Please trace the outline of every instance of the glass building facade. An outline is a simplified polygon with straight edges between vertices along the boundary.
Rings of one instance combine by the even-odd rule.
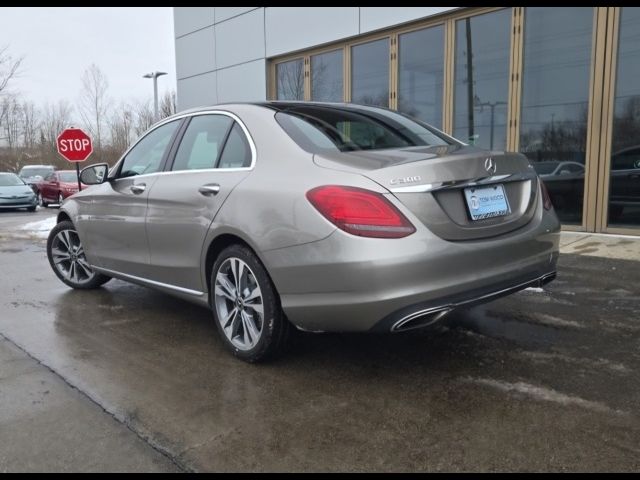
[[[565,230],[638,234],[640,230],[640,54],[640,7],[476,7],[461,9],[380,32],[270,60],[272,85],[268,88],[270,98],[348,102],[384,106],[421,119],[467,143],[491,150],[517,151],[525,154],[546,184]]]

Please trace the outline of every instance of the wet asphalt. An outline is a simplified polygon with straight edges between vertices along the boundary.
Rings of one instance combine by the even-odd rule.
[[[46,260],[44,240],[18,230],[22,224],[56,214],[54,209],[34,213],[0,212],[0,471],[13,470],[375,471],[638,471],[640,462],[640,258],[624,260],[573,254],[561,255],[557,280],[542,290],[528,290],[470,310],[456,312],[437,326],[418,332],[390,335],[300,334],[286,357],[265,365],[248,365],[233,358],[224,350],[208,311],[143,287],[113,280],[96,291],[72,291],[56,279]],[[57,385],[58,401],[48,399],[38,381]],[[60,460],[60,451],[75,453]]]

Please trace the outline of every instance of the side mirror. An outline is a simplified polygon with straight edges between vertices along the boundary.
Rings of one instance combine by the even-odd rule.
[[[83,184],[88,185],[94,185],[104,183],[107,179],[109,165],[105,163],[99,164],[92,165],[83,169],[80,174],[80,180]]]

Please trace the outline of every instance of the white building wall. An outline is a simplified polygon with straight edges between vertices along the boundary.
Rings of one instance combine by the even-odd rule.
[[[174,7],[174,27],[176,48],[177,100],[179,110],[193,107],[225,102],[265,100],[267,92],[267,59],[299,50],[310,48],[438,14],[457,7]]]

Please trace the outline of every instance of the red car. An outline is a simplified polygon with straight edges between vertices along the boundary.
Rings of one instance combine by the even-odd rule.
[[[60,170],[52,172],[48,175],[40,182],[36,184],[38,200],[39,205],[47,208],[49,204],[56,204],[60,205],[66,198],[78,192],[78,180],[76,171],[72,170]],[[82,188],[87,188],[83,183]]]

